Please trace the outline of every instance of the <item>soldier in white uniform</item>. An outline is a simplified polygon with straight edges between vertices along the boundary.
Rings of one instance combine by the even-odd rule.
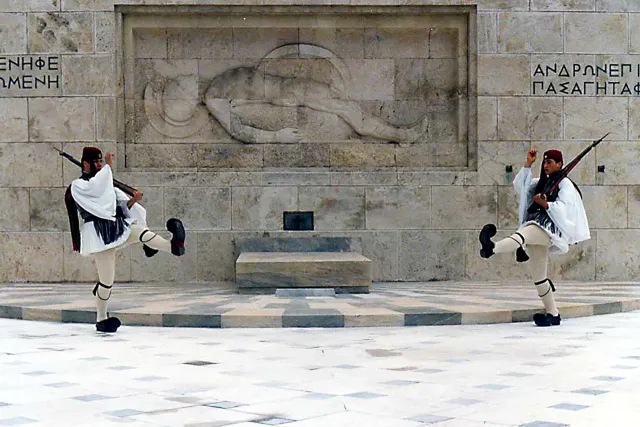
[[[548,254],[560,254],[567,253],[570,245],[590,239],[590,233],[586,214],[579,189],[570,179],[565,177],[560,181],[557,194],[553,194],[548,200],[543,191],[547,182],[560,172],[563,166],[563,157],[561,151],[553,150],[545,151],[540,178],[532,178],[531,167],[537,157],[537,150],[530,150],[523,167],[514,178],[514,187],[520,198],[519,209],[519,230],[512,235],[495,243],[490,239],[497,233],[495,224],[486,224],[478,236],[482,246],[480,254],[483,258],[489,258],[496,253],[516,252],[516,261],[521,262],[528,261],[530,272],[539,296],[542,300],[546,313],[535,313],[533,320],[537,326],[551,326],[560,324],[561,318],[554,299],[555,286],[547,276]]]
[[[142,242],[146,256],[152,256],[159,251],[167,252],[177,256],[184,255],[185,230],[180,220],[172,218],[167,221],[167,228],[172,234],[172,240],[168,241],[146,227],[146,210],[138,203],[142,198],[141,192],[135,192],[132,198],[118,188],[114,187],[112,173],[113,153],[107,153],[103,164],[102,152],[96,147],[84,147],[82,157],[83,172],[81,177],[73,181],[67,190],[65,200],[69,216],[74,250],[85,256],[93,256],[97,268],[99,280],[93,290],[97,310],[96,329],[101,332],[115,332],[121,324],[120,319],[107,315],[107,303],[110,297],[115,275],[115,263],[116,251],[134,243]],[[78,220],[78,213],[83,221],[81,226]]]

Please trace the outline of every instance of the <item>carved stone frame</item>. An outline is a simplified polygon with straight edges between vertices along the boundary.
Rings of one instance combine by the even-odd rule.
[[[123,170],[133,170],[127,165],[125,151],[126,146],[125,133],[125,81],[127,70],[126,53],[130,51],[133,38],[133,29],[146,24],[144,18],[133,24],[129,17],[178,16],[188,14],[205,14],[215,16],[230,17],[253,14],[280,16],[340,15],[358,14],[391,16],[417,14],[465,15],[466,19],[466,55],[459,56],[465,63],[466,73],[459,73],[459,83],[466,79],[467,95],[466,99],[460,99],[458,111],[459,142],[467,145],[467,167],[444,167],[406,168],[408,170],[452,170],[473,171],[477,170],[477,28],[477,6],[473,5],[445,6],[440,1],[432,2],[439,4],[419,5],[386,6],[368,5],[283,5],[192,5],[188,6],[170,5],[132,5],[129,0],[115,1],[116,29],[117,125],[118,163],[124,166]]]

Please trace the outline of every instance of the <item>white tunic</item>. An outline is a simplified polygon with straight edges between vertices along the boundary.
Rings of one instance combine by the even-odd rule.
[[[137,223],[146,228],[146,210],[137,203],[127,210],[126,203],[130,198],[126,193],[113,186],[112,170],[108,165],[104,165],[90,180],[78,179],[74,180],[71,185],[71,191],[74,201],[84,210],[94,216],[111,221],[115,221],[116,208],[119,204],[126,215],[125,224]],[[80,246],[80,254],[85,256],[123,245],[131,234],[128,226],[122,235],[113,242],[106,245],[96,232],[93,222],[87,222],[80,226],[81,239]]]
[[[569,245],[590,239],[590,232],[587,218],[582,199],[572,182],[566,178],[560,182],[557,200],[548,203],[547,213],[553,222],[560,231],[560,235],[553,233],[542,227],[552,240],[548,252],[561,254],[569,251]],[[525,221],[527,210],[533,202],[533,198],[539,178],[532,178],[531,169],[523,167],[516,176],[513,182],[515,190],[520,195],[519,206],[519,223],[521,228],[531,223],[538,224],[532,221]]]

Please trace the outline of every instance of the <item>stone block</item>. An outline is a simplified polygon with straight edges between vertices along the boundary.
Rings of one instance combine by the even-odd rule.
[[[539,176],[541,168],[541,160],[544,152],[551,149],[559,149],[563,154],[563,158],[567,163],[574,159],[577,155],[589,146],[592,142],[574,141],[565,141],[541,142],[533,141],[530,148],[538,150],[538,159],[532,167],[532,173],[534,177]],[[589,152],[572,171],[569,176],[571,179],[579,185],[591,185],[595,184],[596,166],[596,161],[598,158],[598,146],[596,149]]]
[[[194,144],[126,144],[127,166],[131,168],[155,168],[159,169],[182,168],[192,168],[197,166],[197,146]]]
[[[264,146],[264,167],[328,167],[330,164],[330,155],[329,144],[321,143],[311,143],[307,144],[270,144]]]
[[[0,35],[3,41],[0,45],[0,53],[5,54],[16,53],[21,54],[27,52],[27,33],[26,14],[22,13],[0,13]]]
[[[595,0],[531,0],[531,10],[550,11],[591,11],[595,10]]]
[[[497,219],[497,190],[492,187],[485,187],[467,186],[461,187],[456,186],[452,187],[432,187],[432,227],[440,229],[464,229],[481,227],[487,223],[495,223]]]
[[[458,72],[458,59],[395,59],[395,100],[424,100],[457,99],[461,96],[466,96],[466,83],[460,86]]]
[[[467,152],[468,148],[466,144],[446,143],[439,144],[437,143],[421,143],[408,146],[396,146],[396,166],[401,167],[423,168],[428,167],[462,167],[467,165]]]
[[[516,10],[525,11],[529,9],[529,0],[478,0],[478,10]]]
[[[479,175],[478,180],[478,185],[503,185],[512,186],[513,179],[522,166],[530,147],[529,141],[499,141],[491,142],[487,141],[478,143],[478,171]],[[512,173],[507,176],[506,167],[510,165],[512,168]]]
[[[131,245],[131,281],[138,282],[170,281],[171,282],[192,282],[197,280],[197,238],[191,239],[191,234],[189,231],[189,225],[182,217],[176,216],[182,219],[187,229],[185,245],[186,252],[183,256],[177,257],[167,253],[160,252],[151,258],[146,257],[141,244]],[[161,235],[166,239],[170,239],[170,233],[161,231]]]
[[[355,248],[354,250],[361,253],[372,261],[372,281],[382,281],[397,280],[398,276],[399,250],[399,233],[396,231],[350,231],[340,233],[341,235],[360,240],[361,249]]]
[[[166,220],[164,216],[164,190],[162,187],[136,186],[136,189],[143,193],[143,199],[139,202],[147,210],[147,227],[155,229],[165,229],[166,225]],[[122,180],[119,176],[117,179]]]
[[[232,189],[232,229],[237,230],[281,230],[283,226],[283,211],[297,211],[298,193],[298,187],[239,187]]]
[[[364,58],[364,28],[299,28],[299,43],[319,44],[333,53],[340,58],[347,59],[360,59]],[[333,22],[332,25],[338,24]]]
[[[198,167],[223,168],[258,168],[263,166],[263,147],[261,146],[238,144],[216,144],[206,145],[202,144],[198,146]]]
[[[59,0],[5,0],[0,3],[0,12],[34,12],[55,11],[59,10],[60,6]]]
[[[519,218],[518,214],[519,202],[519,197],[515,191],[513,185],[505,186],[498,187],[498,221],[497,225],[499,229],[517,229],[519,226]],[[518,168],[514,168],[515,173],[517,173]]]
[[[458,28],[435,28],[430,30],[429,39],[429,58],[456,58],[460,56],[465,56],[467,52],[467,46],[460,46],[459,41],[461,37]]]
[[[157,58],[168,59],[168,36],[166,28],[137,28],[133,30],[134,46],[134,54],[135,58]]]
[[[352,80],[351,84],[346,87],[347,95],[351,100],[385,100],[390,101],[394,100],[394,87],[395,61],[392,59],[384,59],[366,59],[362,60],[354,59],[344,60],[345,63],[351,75]]]
[[[292,186],[309,186],[330,185],[330,176],[329,172],[294,172],[266,172],[262,173],[262,183],[265,185]]]
[[[275,295],[279,298],[288,298],[311,297],[336,297],[335,289],[331,288],[295,288],[289,289],[285,288],[283,289],[276,289]]]
[[[435,185],[439,186],[462,185],[464,181],[465,172],[459,171],[401,171],[397,173],[398,185]]]
[[[218,172],[198,172],[195,181],[197,182],[193,185],[201,186],[220,187],[234,186],[232,187],[247,186],[258,186],[263,185],[263,172],[235,171],[222,171]]]
[[[562,286],[561,281],[567,280],[586,281],[596,280],[596,267],[597,263],[596,250],[596,231],[591,231],[591,239],[571,246],[568,254],[556,255],[551,255],[548,270],[548,276],[557,284],[556,280],[560,282],[560,286]],[[559,288],[559,295],[562,295],[562,288]]]
[[[628,139],[633,140],[640,140],[640,100],[633,98],[629,98],[629,135]]]
[[[640,53],[640,14],[629,14],[630,41],[629,52],[635,54]],[[640,4],[638,7],[640,8]]]
[[[97,139],[99,141],[116,141],[118,132],[117,125],[117,120],[116,99],[111,97],[100,97],[96,99],[96,117]]]
[[[636,277],[640,274],[640,265],[638,262],[640,243],[640,230],[625,229],[627,230],[599,230],[597,234],[596,253],[597,266],[596,267],[596,280],[625,280]]]
[[[209,188],[205,187],[187,188],[177,188],[165,188],[165,212],[167,218],[173,217],[181,219],[187,230],[231,230],[231,192],[229,188]]]
[[[628,113],[627,97],[578,97],[578,98],[565,98],[565,115],[564,119],[565,127],[565,139],[598,139],[606,133],[609,132],[608,140],[627,140]]]
[[[115,73],[114,68],[115,61],[113,55],[62,55],[63,83],[63,91],[64,95],[113,95],[114,91],[114,77]]]
[[[168,29],[168,57],[178,59],[208,59],[213,58],[228,59],[233,58],[233,37],[232,28],[181,28],[181,29]]]
[[[596,11],[619,12],[640,12],[640,3],[633,0],[596,0]],[[638,28],[631,25],[630,23],[630,28]],[[634,15],[630,15],[630,20],[632,16]]]
[[[30,210],[29,214],[31,231],[65,231],[69,230],[69,220],[64,200],[65,188],[32,188],[30,192],[29,202]]]
[[[333,114],[317,111],[307,108],[299,108],[295,110],[296,116],[293,125],[303,131],[301,138],[301,144],[295,144],[311,152],[308,156],[313,154],[324,147],[323,143],[330,142],[356,141],[361,138],[347,122],[338,116]],[[279,122],[274,123],[276,129],[285,126],[291,126],[284,120],[282,120],[283,116],[280,114],[272,117]],[[327,146],[325,156],[328,155],[329,150]],[[324,161],[326,157],[323,156],[318,159]]]
[[[457,280],[462,279],[465,273],[464,259],[465,255],[465,232],[461,231],[404,231],[400,232],[399,261],[398,279],[405,281]]]
[[[568,53],[599,53],[603,54],[622,53],[626,53],[628,48],[628,20],[626,14],[602,13],[573,13],[565,15],[565,51]]]
[[[64,232],[63,237],[64,254],[63,265],[64,275],[63,280],[73,282],[85,282],[94,283],[98,281],[98,275],[95,263],[92,257],[85,257],[74,251],[70,232]],[[140,249],[139,246],[130,246],[116,252],[116,266],[115,279],[116,283],[126,282],[131,280],[131,265],[130,260],[132,248]],[[87,286],[87,298],[92,290],[92,286]],[[117,284],[114,290],[114,296],[118,293]]]
[[[71,98],[29,98],[29,141],[95,141],[95,105],[93,98],[83,97],[75,97]]]
[[[0,123],[3,123],[3,132],[0,132],[0,142],[22,142],[28,140],[28,118],[27,99],[21,98],[0,98]]]
[[[605,171],[602,175],[602,185],[634,185],[640,182],[640,159],[637,154],[640,147],[640,142],[622,142],[614,141],[610,142],[605,140],[596,148],[595,165],[605,165]]]
[[[234,237],[238,233],[222,232],[197,232],[197,250],[198,254],[197,271],[197,280],[202,281],[233,281],[235,277],[235,260],[237,255],[234,251]]]
[[[363,186],[376,185],[398,185],[398,172],[392,172],[378,171],[372,172],[350,171],[343,172],[330,172],[330,183],[334,186],[358,186],[365,185]]]
[[[260,64],[261,69],[266,75],[278,76],[288,78],[295,78],[307,81],[314,81],[329,85],[334,85],[338,84],[343,85],[349,83],[344,80],[347,76],[343,76],[337,68],[329,60],[314,58],[293,58],[286,57],[282,58],[263,59]],[[278,83],[273,84],[265,83],[265,92],[268,97],[275,96],[285,98],[293,95],[290,89]],[[317,92],[313,94],[315,97],[328,98],[332,97],[332,94],[323,94]],[[313,86],[305,86],[304,93],[313,93]]]
[[[291,231],[287,231],[282,234],[271,237],[236,237],[234,241],[235,249],[235,254],[238,255],[243,252],[293,252],[297,253],[310,252],[361,252],[361,244],[358,238],[345,237],[315,236],[293,237]],[[300,236],[300,232],[296,232],[296,236]]]
[[[361,168],[380,167],[390,167],[395,165],[395,149],[394,145],[386,144],[365,144],[349,143],[347,144],[330,144],[330,162],[332,167],[357,167]]]
[[[314,211],[314,225],[317,230],[328,230],[361,229],[365,229],[364,188],[352,187],[307,187],[299,196],[299,210],[304,211]]]
[[[420,229],[431,228],[431,187],[406,187],[390,186],[388,187],[375,187],[366,189],[366,223],[367,229]]]
[[[494,97],[478,97],[477,109],[478,117],[478,138],[480,141],[489,140],[497,140],[498,109],[498,98]]]
[[[498,52],[510,53],[547,52],[563,52],[562,14],[558,13],[503,13],[498,15],[497,40]]]
[[[640,186],[636,185],[626,187],[628,190],[628,216],[627,214],[629,228],[640,228]]]
[[[480,54],[493,53],[497,52],[497,13],[478,13],[477,16],[478,40],[478,50]]]
[[[61,179],[62,175],[62,159],[57,157],[57,152],[51,147],[55,146],[59,147],[59,144],[24,143],[20,144],[0,143],[0,181],[3,187],[19,187],[23,188],[36,187],[49,187],[57,185],[62,185]]]
[[[360,254],[351,252],[242,252],[236,261],[236,282],[241,291],[252,289],[263,290],[281,288],[335,288],[338,293],[343,288],[359,292],[367,292],[371,283],[371,261],[367,258]]]
[[[429,58],[429,52],[430,28],[366,28],[364,36],[364,49],[366,58]]]
[[[114,0],[61,0],[62,11],[114,11]]]
[[[529,56],[521,55],[497,56],[491,55],[483,55],[478,58],[478,95],[500,95],[504,96],[515,95],[529,95],[531,83],[530,66],[530,60]]]
[[[57,282],[63,280],[63,233],[0,233],[0,245],[3,249],[0,253],[0,282]]]
[[[0,232],[8,232],[30,231],[29,210],[29,190],[24,188],[0,188],[0,206],[4,208],[0,212]]]
[[[104,12],[97,12],[94,14],[95,24],[95,36],[96,52],[108,52],[112,53],[115,52],[115,17],[114,13]]]
[[[268,28],[264,27],[252,28],[233,27],[233,58],[250,59],[260,59],[264,57],[273,50],[281,46],[298,42],[298,28],[280,28],[276,27]]]
[[[28,44],[29,52],[34,53],[44,52],[49,53],[88,53],[94,51],[94,39],[93,16],[92,12],[63,12],[61,13],[33,13],[28,15]]]
[[[627,228],[627,212],[628,208],[627,195],[627,188],[623,186],[579,186],[583,196],[583,201],[587,215],[590,228],[600,229],[609,228]]]
[[[498,139],[505,140],[554,140],[562,138],[562,119],[563,103],[560,97],[531,98],[517,97],[498,98]]]

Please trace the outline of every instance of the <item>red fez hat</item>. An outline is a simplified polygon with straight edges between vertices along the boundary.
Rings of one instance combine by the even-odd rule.
[[[551,159],[557,162],[563,162],[563,157],[562,152],[558,150],[552,149],[553,150],[549,150],[544,153],[543,159]]]
[[[100,149],[99,148],[87,146],[83,148],[82,157],[82,161],[92,162],[93,161],[97,160],[102,159],[102,153]]]

